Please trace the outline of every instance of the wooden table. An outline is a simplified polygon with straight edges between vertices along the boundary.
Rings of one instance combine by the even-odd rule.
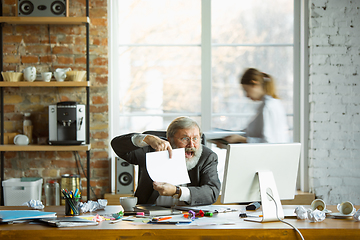
[[[79,240],[86,239],[112,239],[116,240],[127,239],[217,239],[300,239],[299,235],[289,226],[281,222],[259,223],[245,221],[239,217],[239,211],[233,212],[215,214],[211,219],[219,224],[197,226],[189,225],[176,226],[174,225],[134,224],[124,221],[112,224],[108,221],[100,222],[98,226],[94,226],[63,228],[50,227],[45,225],[25,223],[9,224],[0,224],[0,239],[4,240],[41,239],[75,239]],[[356,239],[360,239],[360,223],[351,218],[345,219],[336,219],[328,216],[323,222],[312,223],[307,220],[285,219],[299,229],[306,240]],[[102,215],[106,213],[115,213],[119,211],[119,206],[107,206],[105,210],[101,210],[96,212],[83,214],[81,215]],[[64,206],[46,207],[44,210],[48,212],[57,212],[59,217],[64,215]],[[19,209],[29,209],[24,207],[0,207],[0,210]],[[335,206],[329,206],[328,209],[337,212]],[[231,205],[230,208],[241,208],[244,206],[237,206]],[[293,208],[297,206],[284,206],[284,208]],[[233,223],[228,225],[219,223],[220,219],[222,223]],[[360,207],[356,205],[356,210]]]

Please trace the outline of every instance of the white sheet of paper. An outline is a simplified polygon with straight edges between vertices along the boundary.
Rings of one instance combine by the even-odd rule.
[[[185,184],[190,182],[186,166],[185,153],[185,148],[179,149],[172,149],[172,157],[170,160],[168,151],[152,152],[146,154],[146,165],[148,173],[152,180],[158,182],[166,182],[175,185]]]

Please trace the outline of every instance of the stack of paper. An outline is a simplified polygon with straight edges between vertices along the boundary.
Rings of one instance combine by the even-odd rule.
[[[83,226],[87,226],[98,225],[98,222],[90,220],[84,219],[80,217],[72,216],[74,217],[49,218],[39,219],[42,221],[50,225],[50,226],[61,227],[70,227]]]

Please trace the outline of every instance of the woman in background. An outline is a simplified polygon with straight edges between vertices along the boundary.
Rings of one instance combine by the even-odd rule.
[[[249,124],[245,130],[247,136],[235,135],[231,135],[224,138],[228,143],[282,143],[289,142],[286,114],[281,102],[278,98],[275,87],[274,79],[268,74],[261,72],[254,68],[249,68],[244,73],[240,81],[242,87],[246,93],[247,97],[254,101],[263,101],[259,108],[255,117]]]

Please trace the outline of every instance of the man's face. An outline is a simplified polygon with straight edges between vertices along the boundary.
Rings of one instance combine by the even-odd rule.
[[[191,159],[195,155],[196,151],[200,148],[201,144],[201,138],[199,129],[196,127],[191,127],[193,128],[183,129],[179,129],[175,134],[173,138],[172,144],[176,146],[173,147],[180,148],[185,148],[185,155],[187,159]]]

